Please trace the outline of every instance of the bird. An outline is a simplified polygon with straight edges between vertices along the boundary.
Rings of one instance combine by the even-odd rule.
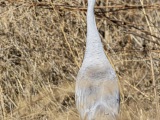
[[[116,75],[116,73],[108,59],[106,55],[105,54],[102,42],[97,28],[96,23],[94,12],[94,8],[96,1],[97,0],[88,0],[87,17],[87,30],[86,45],[85,52],[82,64],[79,70],[76,78],[75,93],[75,97],[76,107],[80,116],[81,120],[117,120],[119,115],[120,101],[120,96],[118,83],[118,79]]]

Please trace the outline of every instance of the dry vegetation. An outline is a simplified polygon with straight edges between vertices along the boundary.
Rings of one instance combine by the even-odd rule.
[[[78,120],[79,117],[75,107],[74,96],[74,91],[75,79],[78,69],[81,64],[85,48],[86,30],[86,0],[4,0],[0,0],[0,120]],[[96,9],[96,17],[97,25],[104,43],[104,47],[108,56],[112,62],[116,70],[119,80],[121,88],[121,108],[120,112],[122,120],[158,120],[160,109],[159,105],[160,103],[160,51],[160,0],[97,0]]]

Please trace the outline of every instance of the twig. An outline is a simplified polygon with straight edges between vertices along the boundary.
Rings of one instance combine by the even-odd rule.
[[[132,9],[144,9],[142,8],[149,9],[160,9],[160,4],[154,4],[150,5],[124,5],[108,6],[95,6],[95,9],[105,9],[107,8],[112,10],[106,11],[104,12],[113,12],[125,10]],[[78,6],[79,5],[75,6],[63,4],[56,4],[45,2],[28,2],[28,5],[31,7],[35,6],[46,7],[46,9],[53,9],[54,6],[56,9],[65,9],[74,11],[75,10],[87,11],[87,8],[86,7]],[[113,8],[115,9],[117,10],[113,10]]]
[[[152,55],[152,51],[150,54],[151,68],[152,76],[153,84],[154,94],[156,105],[157,115],[156,113],[157,117],[156,115],[157,120],[159,120],[158,116],[159,112],[159,101],[157,95],[156,82],[154,73],[154,69]]]
[[[144,93],[134,86],[129,83],[128,81],[124,80],[124,82],[134,89],[139,92],[144,96],[150,101],[150,100],[149,96]]]

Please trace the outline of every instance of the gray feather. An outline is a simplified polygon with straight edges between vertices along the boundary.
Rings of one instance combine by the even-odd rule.
[[[105,54],[104,51],[102,43],[97,29],[94,14],[94,8],[95,0],[88,0],[87,22],[87,36],[86,49],[84,59],[81,67],[78,73],[77,79],[76,82],[76,105],[82,120],[116,120],[118,115],[119,107],[119,92],[118,81],[116,75],[116,74]]]

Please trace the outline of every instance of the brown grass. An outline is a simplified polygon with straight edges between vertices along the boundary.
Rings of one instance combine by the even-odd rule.
[[[86,0],[38,0],[12,0],[0,0],[0,120],[78,120],[79,116],[75,107],[74,94],[75,78],[82,61],[85,48],[86,30]],[[160,118],[159,112],[160,112],[160,55],[160,4],[159,0],[97,0],[96,9],[96,17],[97,25],[101,35],[107,55],[115,67],[121,88],[121,106],[120,113],[122,120],[155,120]]]

